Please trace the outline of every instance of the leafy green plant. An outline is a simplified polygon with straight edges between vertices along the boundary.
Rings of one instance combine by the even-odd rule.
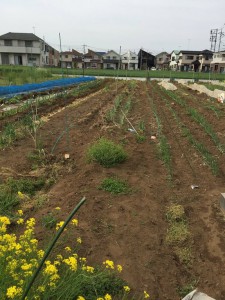
[[[51,213],[49,213],[46,215],[42,217],[42,222],[43,226],[49,229],[55,228],[56,224],[57,224],[57,220],[53,213],[49,212]]]
[[[110,178],[105,178],[102,182],[99,188],[99,189],[107,191],[113,194],[126,194],[130,192],[131,190],[126,182],[117,178],[109,177]]]
[[[144,135],[137,134],[136,137],[136,139],[138,143],[142,143],[146,141],[146,136]]]
[[[111,167],[117,164],[121,163],[127,159],[127,155],[125,151],[121,145],[116,144],[112,141],[105,138],[101,138],[95,143],[90,146],[87,152],[87,158],[89,162],[94,161],[105,167]]]

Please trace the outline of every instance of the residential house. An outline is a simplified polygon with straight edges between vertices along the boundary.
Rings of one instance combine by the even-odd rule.
[[[110,50],[102,56],[103,64],[103,69],[119,69],[121,64],[121,60],[120,55],[113,50]]]
[[[72,60],[74,69],[75,68],[82,69],[83,67],[83,62],[84,54],[77,51],[73,49],[72,48],[73,55]]]
[[[225,51],[218,51],[220,52],[216,52],[213,54],[213,58],[211,62],[211,70],[212,72],[221,73],[225,73]]]
[[[209,72],[210,70],[210,65],[213,59],[213,52],[209,50],[203,50],[201,54],[199,55],[199,59],[200,65],[199,70],[202,72]]]
[[[121,60],[121,68],[125,70],[137,70],[138,68],[138,56],[135,52],[130,51],[126,52],[126,53],[122,55]]]
[[[210,50],[197,51],[185,50],[181,50],[178,54],[178,70],[183,71],[202,71],[206,72],[209,71],[210,65],[210,63],[212,59],[213,52],[209,51]]]
[[[138,69],[141,70],[148,70],[155,66],[155,56],[150,53],[145,51],[142,49],[141,48],[138,54]]]
[[[158,54],[155,57],[156,63],[155,61],[156,69],[163,70],[167,69],[169,68],[170,56],[167,52],[162,52]]]
[[[32,33],[16,33],[10,32],[0,36],[0,65],[12,65],[35,66],[58,66],[59,60],[59,52],[48,44],[42,39]]]
[[[178,61],[179,54],[179,50],[173,50],[171,54],[170,55],[169,67],[171,70],[176,71],[178,67],[177,65]]]
[[[73,51],[67,51],[61,52],[60,57],[60,61],[62,69],[63,68],[82,68],[83,54],[73,49],[71,50]]]
[[[84,68],[101,69],[103,65],[102,58],[105,53],[106,52],[95,52],[92,50],[88,49],[88,51],[85,55],[84,53]]]

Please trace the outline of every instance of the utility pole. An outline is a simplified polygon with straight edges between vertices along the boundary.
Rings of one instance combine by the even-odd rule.
[[[84,73],[85,63],[84,59],[85,51],[85,47],[88,46],[84,44],[83,46],[82,44],[83,48],[83,53],[82,64],[83,72],[83,76],[84,78]]]
[[[218,32],[219,38],[218,51],[219,53],[221,44],[222,39],[225,35],[223,31],[223,27],[222,29],[221,27],[220,32]]]

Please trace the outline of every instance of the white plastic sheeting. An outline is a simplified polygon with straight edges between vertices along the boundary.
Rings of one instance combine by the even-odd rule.
[[[217,300],[213,298],[212,298],[206,294],[201,292],[200,293],[197,289],[193,291],[184,297],[182,300]]]

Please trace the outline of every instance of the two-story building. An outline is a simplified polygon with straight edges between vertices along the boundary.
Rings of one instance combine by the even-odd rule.
[[[178,65],[178,70],[183,71],[201,71],[208,72],[210,69],[210,63],[212,60],[213,52],[208,50],[198,51],[185,50],[181,50],[178,54],[178,60],[177,67]]]
[[[121,56],[121,68],[125,70],[137,70],[138,68],[138,56],[135,52],[129,51],[127,52]]]
[[[102,56],[103,65],[103,69],[119,69],[121,65],[121,60],[120,55],[113,50],[110,50]]]
[[[169,68],[170,57],[169,53],[165,52],[162,52],[158,54],[155,57],[155,61],[156,69],[161,70],[165,70]]]
[[[71,50],[73,51],[65,51],[60,53],[60,63],[62,68],[82,68],[83,58],[83,54],[73,49]]]
[[[170,55],[169,68],[174,71],[176,71],[178,68],[177,64],[178,62],[178,58],[179,50],[173,50]]]
[[[216,52],[213,54],[213,58],[211,62],[211,67],[210,67],[212,72],[221,73],[225,73],[225,51],[219,51],[221,52]]]
[[[143,50],[144,49],[140,49],[139,53],[138,54],[138,66],[139,70],[148,70],[155,66],[155,56],[148,52]]]
[[[88,49],[88,51],[85,55],[84,53],[84,68],[98,69],[102,69],[102,56],[106,53],[104,52],[95,52],[92,50]]]
[[[32,33],[14,33],[10,32],[0,36],[0,65],[12,65],[35,66],[58,66],[59,62],[59,52],[48,44],[42,39]]]

